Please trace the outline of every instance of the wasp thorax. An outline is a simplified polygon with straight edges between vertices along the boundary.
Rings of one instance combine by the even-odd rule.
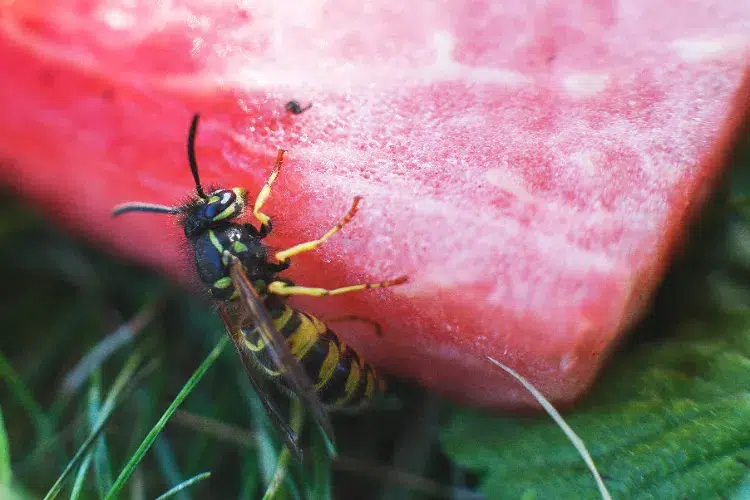
[[[233,281],[230,275],[230,268],[238,261],[242,264],[246,275],[252,280],[260,279],[271,280],[275,270],[268,267],[266,249],[254,233],[249,230],[248,226],[224,222],[213,224],[209,229],[194,240],[195,262],[198,273],[201,279],[209,288],[209,293],[218,300],[229,300],[234,297],[235,291]]]

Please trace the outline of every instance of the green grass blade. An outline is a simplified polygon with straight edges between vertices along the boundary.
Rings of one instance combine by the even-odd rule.
[[[156,498],[156,500],[164,500],[175,495],[179,493],[186,488],[200,481],[208,478],[212,474],[209,472],[204,472],[182,482],[169,490],[163,494]]]
[[[238,372],[237,379],[240,393],[247,404],[251,415],[251,423],[253,430],[253,439],[256,446],[259,459],[260,473],[264,484],[269,484],[273,477],[275,466],[278,460],[278,454],[272,433],[270,420],[245,375]]]
[[[26,385],[18,374],[13,368],[8,359],[0,352],[0,380],[4,380],[8,385],[11,392],[30,416],[37,430],[39,439],[43,440],[49,437],[52,433],[52,426],[50,422],[47,418],[42,407],[37,402],[32,392]]]
[[[141,353],[136,351],[128,358],[123,367],[110,388],[104,402],[101,407],[100,414],[110,411],[117,402],[118,398],[125,388],[129,381],[135,382],[151,370],[152,364],[150,363],[143,368],[137,377],[136,373],[143,357]]]
[[[125,466],[106,496],[106,499],[116,498],[119,493],[156,438],[178,407],[190,393],[219,356],[225,347],[228,341],[228,337],[223,336],[216,346],[209,354],[189,379],[156,424],[144,439],[139,447]]]
[[[156,368],[156,364],[154,360],[140,370],[139,375],[134,375],[143,356],[138,352],[134,352],[127,361],[110,389],[106,400],[99,413],[106,413],[105,409],[111,408],[115,403],[117,397],[127,383],[131,382],[135,388],[138,384],[138,382],[144,378]],[[32,468],[49,453],[54,448],[62,450],[62,433],[58,433],[51,436],[37,445],[28,456],[23,459],[16,469],[27,470]],[[91,428],[96,427],[93,424]]]
[[[253,498],[261,488],[260,476],[259,472],[260,466],[260,458],[254,450],[243,453],[242,481],[239,498]]]
[[[101,497],[111,487],[112,481],[112,475],[105,435],[103,431],[97,439],[93,452],[94,472],[98,491]],[[88,396],[88,418],[90,429],[95,429],[101,409],[101,374],[99,368],[92,373],[91,380],[91,385]]]
[[[65,395],[71,394],[78,390],[89,376],[120,348],[132,342],[136,336],[152,319],[163,301],[159,300],[147,303],[133,318],[119,326],[116,330],[103,338],[92,348],[88,351],[70,372],[65,376],[61,385],[61,392]]]
[[[309,474],[305,474],[305,483],[307,494],[306,498],[313,498],[321,500],[330,500],[333,498],[332,483],[332,461],[322,436],[318,433],[312,443],[311,458],[311,470]]]
[[[135,372],[141,357],[139,353],[136,353],[128,359],[120,373],[116,379],[99,413],[98,419],[90,434],[67,465],[61,474],[44,497],[47,500],[54,499],[60,492],[64,483],[78,463],[89,451],[106,425],[118,403],[126,398],[129,393],[135,388],[135,383],[139,378]],[[134,383],[128,391],[124,390],[131,379]],[[148,365],[141,371],[144,372],[148,370]]]
[[[14,487],[12,488],[8,485],[0,483],[0,498],[3,500],[30,500],[34,498],[29,494],[22,490],[18,490],[18,488]]]
[[[171,445],[165,436],[161,434],[156,437],[154,444],[154,450],[157,464],[166,484],[179,484],[183,482],[183,476],[177,463]],[[189,496],[182,492],[175,492],[179,500],[189,500]]]
[[[0,408],[0,484],[9,485],[12,479],[12,474],[9,442],[3,418],[2,408]]]
[[[284,446],[279,457],[275,471],[271,481],[263,497],[263,500],[273,500],[280,491],[280,488],[286,477],[287,468],[291,457],[291,453],[288,447]],[[300,435],[304,420],[304,411],[301,402],[296,398],[292,399],[290,425],[296,436]]]
[[[60,492],[65,481],[77,464],[93,445],[99,435],[103,430],[109,418],[112,414],[112,410],[108,412],[100,414],[100,421],[98,425],[84,442],[74,456],[68,463],[66,467],[45,496],[45,500],[50,500],[56,497]]]
[[[82,462],[77,472],[71,492],[70,500],[76,500],[80,497],[83,487],[84,481],[87,475],[89,469],[90,463],[93,457],[93,453],[88,453]]]
[[[284,447],[281,452],[279,457],[274,474],[261,500],[272,500],[277,498],[281,491],[281,487],[287,475],[286,476],[287,469],[291,454],[287,447]]]

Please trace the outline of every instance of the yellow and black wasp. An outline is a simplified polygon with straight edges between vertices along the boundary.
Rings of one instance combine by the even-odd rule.
[[[114,207],[113,217],[130,212],[145,212],[177,215],[193,252],[197,272],[208,293],[215,302],[222,321],[242,360],[249,378],[265,409],[291,451],[301,457],[296,435],[266,395],[255,375],[258,371],[271,378],[287,391],[298,397],[331,442],[333,433],[326,411],[361,407],[385,387],[374,368],[343,342],[320,320],[287,304],[288,297],[293,295],[326,296],[397,285],[406,282],[405,275],[392,280],[328,289],[297,286],[277,275],[289,267],[291,257],[316,249],[351,220],[356,212],[360,197],[356,197],[349,211],[337,224],[318,239],[302,243],[269,256],[270,250],[262,241],[272,230],[271,218],[261,211],[281,168],[285,150],[279,150],[273,170],[254,202],[252,213],[259,222],[259,229],[248,223],[231,222],[242,215],[246,205],[247,191],[243,188],[217,189],[205,194],[200,181],[195,151],[195,141],[199,118],[197,113],[192,120],[188,135],[187,152],[196,192],[186,203],[173,207],[141,202],[127,202]]]

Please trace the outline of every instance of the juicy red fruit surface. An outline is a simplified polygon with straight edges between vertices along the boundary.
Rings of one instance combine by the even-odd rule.
[[[306,286],[335,286],[410,274],[409,285],[354,295],[296,302],[323,317],[357,313],[380,321],[385,335],[378,339],[368,329],[344,323],[335,330],[384,372],[413,378],[449,396],[483,405],[508,407],[533,404],[523,389],[485,360],[489,355],[516,369],[556,403],[572,402],[590,386],[618,337],[643,312],[678,240],[719,172],[723,153],[747,103],[740,98],[748,59],[750,6],[741,2],[577,2],[385,2],[364,5],[338,1],[301,2],[295,7],[264,2],[130,2],[120,1],[11,2],[0,9],[0,95],[5,108],[0,120],[2,178],[53,216],[121,253],[190,281],[193,272],[179,228],[167,217],[141,214],[110,220],[113,205],[133,199],[172,205],[192,189],[184,144],[191,113],[203,114],[197,145],[203,182],[259,190],[279,147],[290,151],[267,208],[276,228],[270,243],[280,248],[319,236],[344,214],[355,194],[365,197],[356,219],[321,250],[295,258],[289,277]],[[290,98],[314,104],[304,115],[292,116],[283,109]]]

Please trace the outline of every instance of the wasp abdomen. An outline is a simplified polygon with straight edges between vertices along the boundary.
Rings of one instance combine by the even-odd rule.
[[[299,361],[311,381],[321,402],[328,409],[357,408],[368,402],[384,385],[371,365],[362,360],[356,352],[340,341],[334,332],[318,319],[304,312],[287,306],[272,311],[274,326],[286,338],[290,351]],[[247,342],[263,372],[274,378],[283,385],[277,365],[266,350],[265,341],[256,329],[251,327],[242,330]]]

